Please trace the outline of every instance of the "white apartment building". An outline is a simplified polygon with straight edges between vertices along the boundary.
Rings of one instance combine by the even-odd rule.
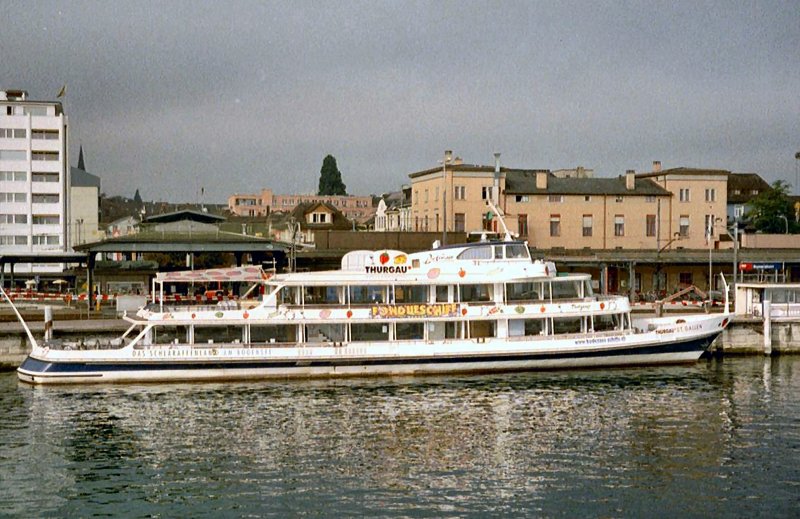
[[[68,195],[69,175],[67,148],[67,118],[64,114],[61,103],[57,101],[32,101],[25,90],[0,90],[0,253],[45,255],[49,253],[62,253],[68,250],[69,199]],[[62,268],[62,264],[17,264],[13,269],[18,273],[59,272]]]

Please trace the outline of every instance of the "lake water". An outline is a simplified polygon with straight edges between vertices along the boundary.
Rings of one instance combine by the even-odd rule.
[[[800,358],[747,358],[704,361],[691,366],[479,376],[286,382],[60,387],[32,387],[19,384],[14,373],[0,373],[0,515],[25,516],[231,517],[342,516],[403,517],[523,516],[558,517],[797,517],[800,513]]]

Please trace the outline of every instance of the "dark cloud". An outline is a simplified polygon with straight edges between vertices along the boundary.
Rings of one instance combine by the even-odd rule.
[[[523,167],[563,168],[584,165],[607,177],[631,168],[644,169],[656,158],[666,166],[701,166],[758,172],[769,180],[794,179],[795,154],[800,148],[800,12],[794,2],[437,2],[35,2],[7,2],[0,40],[0,87],[27,89],[34,99],[52,99],[64,81],[69,85],[64,107],[70,117],[73,157],[83,143],[90,169],[101,175],[105,192],[131,195],[137,187],[147,199],[190,200],[203,188],[218,202],[233,192],[252,192],[268,186],[279,192],[314,191],[323,156],[335,154],[349,190],[359,194],[397,189],[410,172],[434,165],[445,149],[452,149],[468,162],[491,163],[493,151],[502,151],[504,164]]]

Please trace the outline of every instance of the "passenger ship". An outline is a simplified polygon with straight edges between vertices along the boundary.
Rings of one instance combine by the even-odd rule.
[[[256,281],[263,292],[257,301],[224,302],[216,306],[166,306],[163,301],[163,283],[195,280],[209,272],[159,273],[154,283],[153,300],[133,315],[124,318],[132,324],[125,334],[110,345],[76,349],[47,340],[39,345],[29,331],[34,350],[18,369],[19,379],[32,384],[64,383],[131,382],[433,374],[600,367],[695,362],[727,325],[730,313],[708,314],[633,319],[627,297],[594,295],[589,274],[558,274],[553,263],[532,259],[527,244],[516,240],[461,244],[408,254],[394,250],[350,252],[342,260],[341,270],[268,275],[256,266],[221,271],[229,281]]]

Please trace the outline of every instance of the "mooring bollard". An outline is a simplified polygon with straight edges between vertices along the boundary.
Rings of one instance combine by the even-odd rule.
[[[46,343],[52,339],[53,329],[53,314],[52,307],[48,306],[44,306],[44,339]]]
[[[768,299],[763,302],[764,330],[764,355],[771,355],[772,351],[771,328],[771,303]]]

